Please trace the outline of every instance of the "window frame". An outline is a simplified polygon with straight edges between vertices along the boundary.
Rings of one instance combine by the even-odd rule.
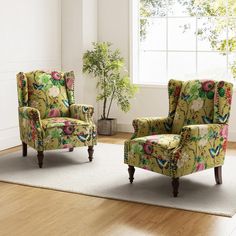
[[[195,53],[195,65],[196,71],[192,76],[199,78],[198,69],[198,54],[202,52],[211,53],[219,53],[218,51],[198,50],[197,33],[195,37],[196,43],[195,50],[169,50],[167,45],[166,50],[150,50],[160,52],[162,51],[166,53],[167,57],[166,70],[167,70],[166,79],[165,77],[166,83],[155,82],[147,83],[140,79],[139,67],[140,59],[140,50],[141,52],[140,45],[140,21],[139,4],[140,0],[129,0],[129,9],[130,19],[129,26],[130,24],[129,31],[129,50],[130,48],[129,62],[130,76],[133,83],[139,86],[144,87],[151,87],[166,88],[168,81],[170,78],[168,74],[168,53],[171,52],[191,52]],[[231,19],[235,19],[236,21],[236,16],[229,16],[227,12],[227,16],[201,16],[203,17],[197,16],[170,16],[166,15],[165,17],[156,16],[158,17],[147,17],[150,18],[176,18],[181,19],[186,18],[195,18],[196,27],[197,27],[199,19],[208,18],[221,18],[221,19],[225,18],[227,21]],[[236,82],[228,77],[233,77],[230,75],[229,60],[230,53],[236,53],[236,52],[230,52],[227,43],[226,58],[227,73],[226,75],[228,78],[228,81],[235,84]],[[166,19],[167,23],[167,31],[166,40],[168,43],[168,19]],[[226,36],[228,41],[229,33],[229,29],[227,26],[227,32]]]

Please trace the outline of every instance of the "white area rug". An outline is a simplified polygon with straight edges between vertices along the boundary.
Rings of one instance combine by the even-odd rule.
[[[134,183],[129,184],[127,166],[123,162],[123,145],[105,144],[99,143],[95,148],[94,159],[92,163],[88,162],[87,148],[76,148],[71,154],[66,150],[45,152],[44,165],[43,169],[39,169],[37,162],[36,153],[33,149],[28,149],[28,157],[22,157],[21,152],[17,152],[1,157],[0,158],[0,181],[15,183],[32,186],[59,190],[95,196],[136,202],[187,210],[226,216],[233,216],[236,211],[236,158],[232,156],[227,156],[225,164],[223,168],[223,185],[215,185],[214,170],[212,169],[180,178],[180,186],[178,198],[172,198],[171,178],[137,168],[136,169]]]

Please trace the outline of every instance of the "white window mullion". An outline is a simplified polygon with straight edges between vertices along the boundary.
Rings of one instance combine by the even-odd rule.
[[[196,73],[198,76],[198,17],[196,14],[196,26],[195,24],[196,30],[196,34],[195,32],[196,36]]]
[[[168,38],[169,32],[168,34],[169,29],[168,24],[168,18],[169,4],[169,0],[166,0],[166,8],[167,6],[166,15],[166,81],[167,81],[169,77],[168,72],[169,56],[168,51],[169,47],[168,42],[169,41]]]
[[[130,59],[129,57],[130,61],[129,65],[130,77],[131,77],[133,82],[135,83],[139,83],[141,82],[139,77],[140,73],[139,71],[140,65],[139,67],[140,51],[140,44],[139,46],[140,38],[140,23],[139,4],[139,0],[131,0],[130,3]]]
[[[227,68],[227,76],[228,78],[230,74],[229,69],[230,69],[229,62],[229,40],[228,42],[229,38],[229,22],[230,18],[229,17],[228,4],[228,0],[226,2],[226,9],[227,21],[227,25],[226,38],[227,42],[226,49],[226,60],[227,66],[226,64]]]

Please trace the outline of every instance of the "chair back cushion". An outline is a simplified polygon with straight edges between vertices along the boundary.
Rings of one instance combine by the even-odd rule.
[[[172,133],[176,134],[180,133],[183,126],[188,125],[202,124],[221,123],[227,123],[229,116],[229,111],[231,102],[232,94],[232,84],[222,81],[219,82],[211,80],[202,81],[198,80],[194,80],[192,81],[182,82],[182,86],[176,109],[175,115],[172,126]],[[218,117],[222,115],[225,119],[220,122]]]
[[[64,73],[54,71],[50,73],[47,73],[43,71],[33,71],[25,74],[19,73],[17,77],[18,79],[18,90],[19,106],[27,106],[35,108],[39,110],[41,117],[41,119],[53,117],[65,117],[69,116],[69,105],[74,104],[74,76],[73,72],[62,74]],[[19,86],[20,85],[19,80],[22,80],[26,86],[21,89]]]

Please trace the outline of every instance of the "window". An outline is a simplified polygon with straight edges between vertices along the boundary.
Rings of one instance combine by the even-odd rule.
[[[208,79],[223,79],[233,81],[236,77],[236,0],[136,0],[132,0],[132,35],[131,40],[132,50],[131,59],[132,63],[131,68],[133,72],[134,83],[141,84],[166,84],[170,78],[185,79],[196,77]]]

